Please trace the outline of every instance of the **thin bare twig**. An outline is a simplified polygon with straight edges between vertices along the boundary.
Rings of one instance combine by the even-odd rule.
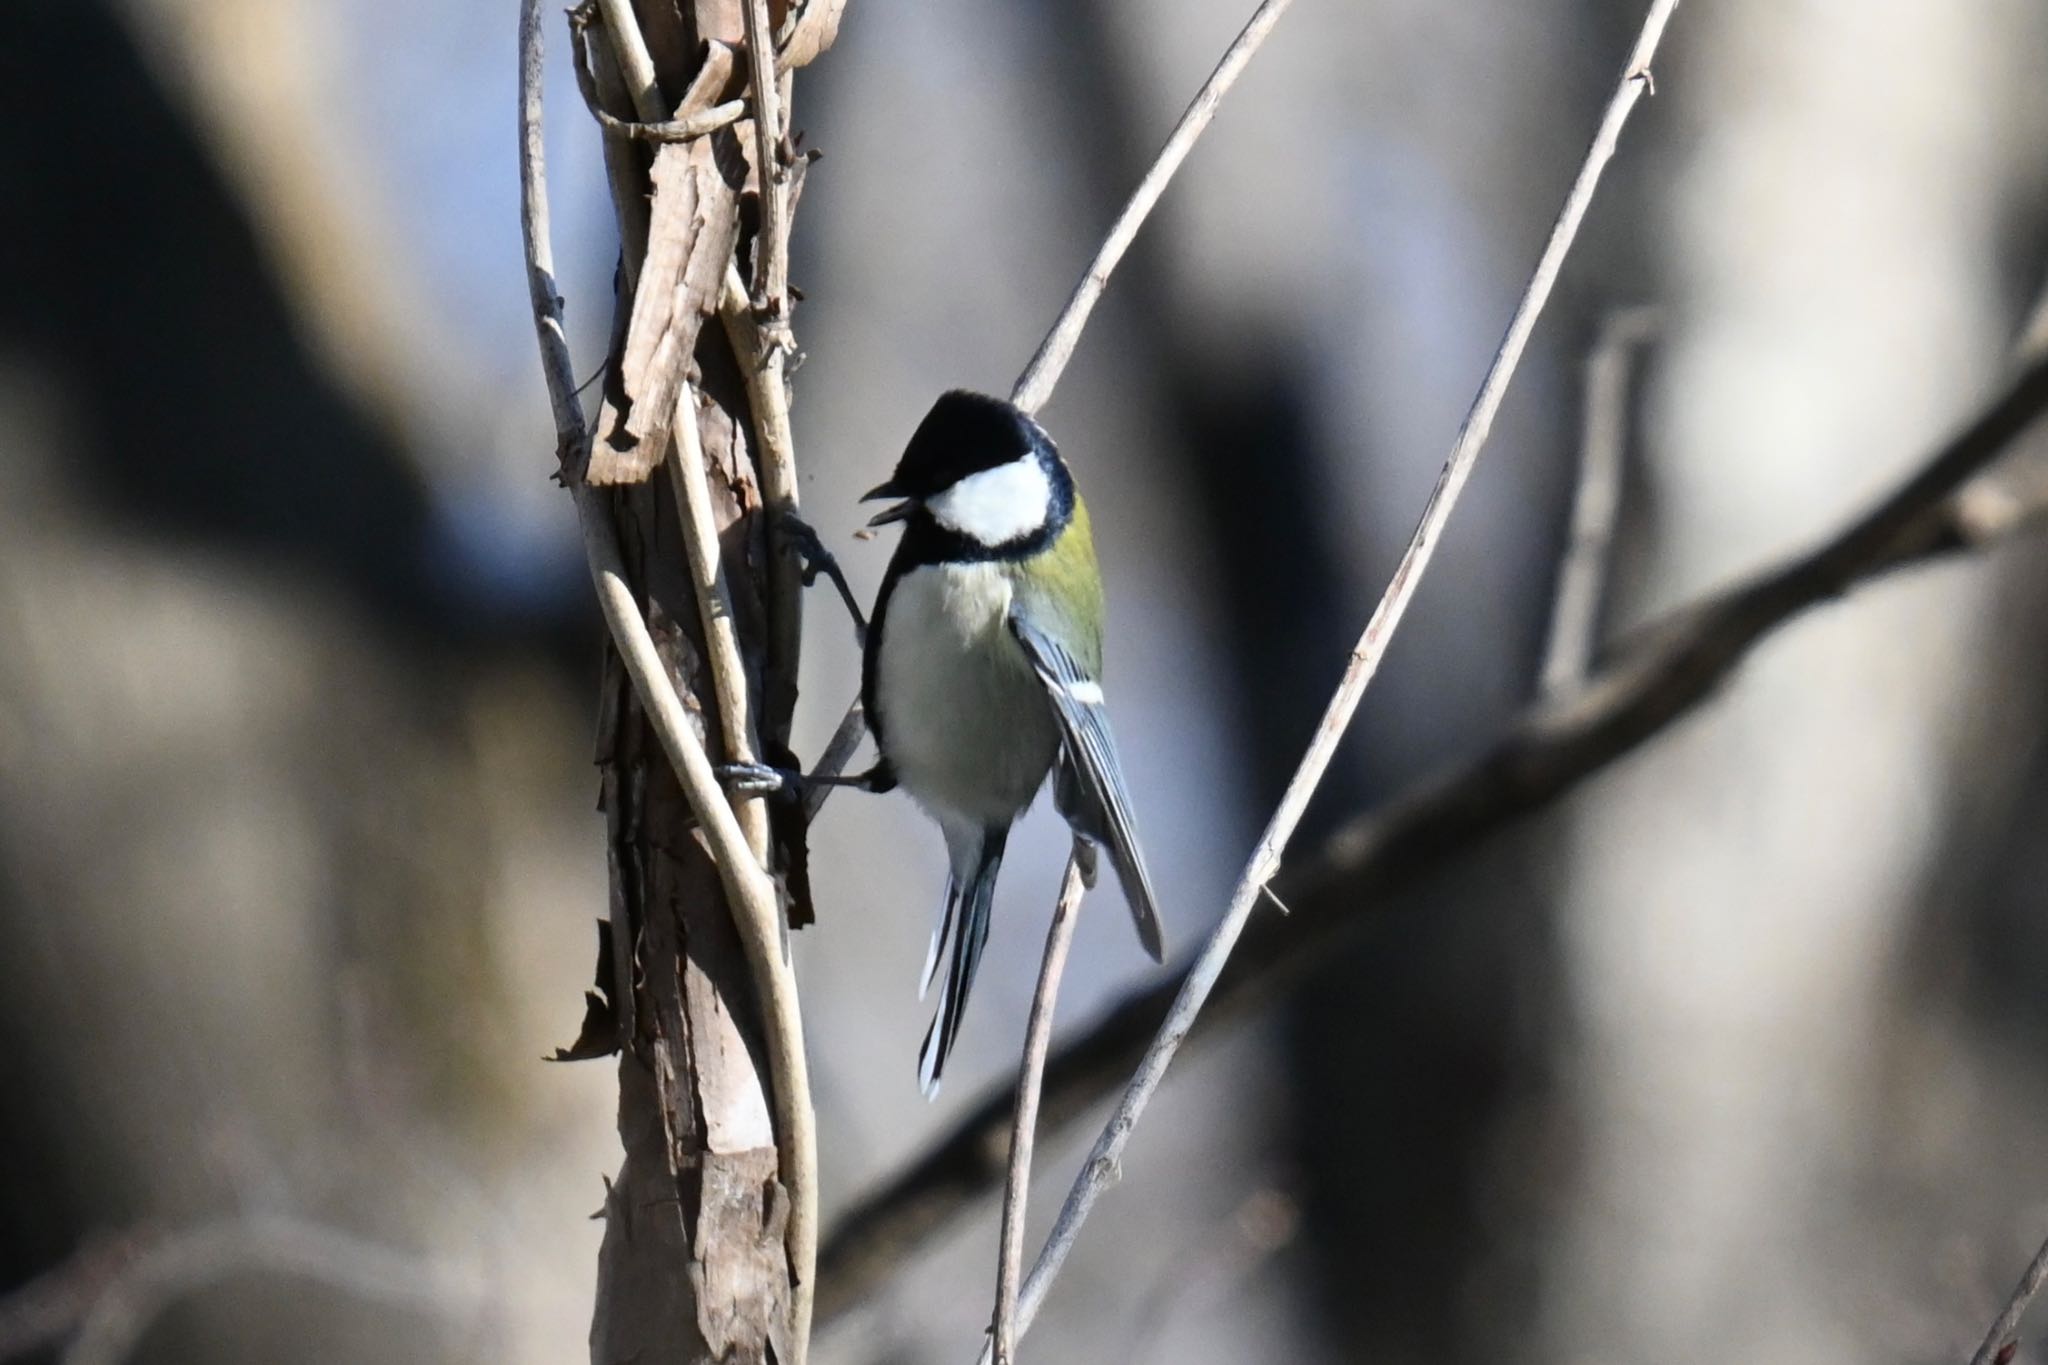
[[[1084,891],[1082,850],[1078,847],[1070,854],[1055,906],[1029,1014],[1016,1093],[1003,1202],[996,1298],[992,1326],[994,1358],[998,1365],[1012,1365],[1015,1352],[1015,1320],[1022,1267],[1029,1182],[1043,1074],[1050,1043],[1058,991]]]
[[[777,749],[786,744],[796,696],[796,676],[801,643],[803,573],[795,548],[781,532],[780,521],[800,511],[786,366],[791,340],[786,307],[780,316],[757,318],[736,264],[729,264],[720,299],[720,313],[744,371],[758,443],[757,464],[764,507],[769,521],[768,548],[769,608],[766,680],[770,693],[766,710],[766,736]]]
[[[1064,308],[1015,384],[1010,401],[1027,413],[1034,413],[1049,399],[1108,280],[1178,168],[1215,115],[1222,100],[1290,5],[1291,0],[1263,0],[1186,110],[1081,277]]]
[[[1631,308],[1608,314],[1586,363],[1583,388],[1580,457],[1573,504],[1539,685],[1544,696],[1559,696],[1584,682],[1595,650],[1598,620],[1610,564],[1614,532],[1621,505],[1629,406],[1636,355],[1651,334],[1656,314],[1652,308]]]
[[[639,277],[648,250],[651,227],[651,204],[643,188],[646,174],[643,154],[626,139],[607,137],[600,142],[619,243],[620,278],[616,287],[619,297],[629,301],[637,293]],[[592,89],[586,94],[600,110],[630,110],[631,101],[610,40],[593,41],[589,31],[593,24],[602,29],[602,21],[596,18],[594,8],[587,6],[571,12],[571,41],[578,59],[574,64],[579,76],[587,65],[592,71]],[[608,355],[601,374],[611,365]]]
[[[557,457],[567,467],[588,436],[563,322],[563,303],[557,291],[552,253],[549,202],[546,191],[542,108],[543,52],[539,0],[523,0],[520,24],[520,173],[522,202],[521,225],[530,300],[558,440]]]
[[[757,757],[746,676],[713,512],[698,423],[695,388],[686,381],[679,389],[669,464],[671,479],[690,577],[697,600],[706,646],[706,662],[718,708],[727,760],[736,763],[751,763]],[[732,802],[752,855],[765,866],[769,848],[767,811],[760,801]]]
[[[839,776],[850,762],[866,731],[864,708],[858,696],[842,717],[818,762],[814,771],[830,776]],[[835,786],[828,782],[818,782],[806,785],[804,796],[805,815],[807,820],[814,820]]]
[[[762,939],[769,946],[768,958],[781,962],[780,915],[775,890],[761,864],[754,857],[685,706],[669,678],[630,584],[604,493],[581,484],[574,491],[581,522],[589,570],[607,626],[645,712],[671,762],[684,793],[712,851],[750,959]],[[766,998],[781,995],[781,988],[759,978],[778,974],[756,971],[757,985]],[[778,1009],[769,1008],[770,1032],[776,1030]]]
[[[766,0],[744,0],[744,19],[755,120],[756,172],[762,213],[756,251],[755,301],[764,318],[781,319],[787,312],[787,233],[785,185],[781,156],[782,131],[774,45]]]
[[[654,124],[668,117],[650,53],[630,0],[596,0],[618,65],[635,110],[643,121]]]
[[[2019,1324],[2030,1302],[2048,1279],[2048,1241],[2044,1241],[2014,1288],[2004,1307],[1971,1360],[1971,1365],[1993,1365],[2011,1357],[2004,1352],[2007,1345],[2015,1340]]]
[[[1115,1177],[1128,1138],[1215,983],[1266,884],[1277,874],[1286,848],[1404,614],[1487,436],[1495,415],[1627,119],[1649,83],[1649,65],[1677,0],[1654,0],[1591,145],[1410,542],[1386,590],[1365,627],[1305,755],[1242,874],[1224,919],[1204,946],[1169,1013],[1074,1184],[1027,1283],[1020,1303],[1019,1330],[1026,1330],[1097,1200]]]
[[[580,484],[573,489],[592,581],[618,654],[714,856],[762,1008],[782,1176],[792,1202],[786,1240],[799,1303],[807,1306],[814,1290],[817,1237],[817,1165],[815,1124],[794,972],[782,951],[782,915],[776,891],[762,863],[754,856],[654,644],[626,575],[605,493]],[[540,0],[523,0],[521,15],[521,212],[530,294],[544,371],[556,417],[558,449],[573,453],[588,439],[561,320],[561,299],[555,294],[542,142]],[[645,49],[634,24],[629,42],[611,22],[614,43]],[[807,1339],[808,1311],[793,1339],[800,1358]]]
[[[611,135],[628,139],[661,143],[690,141],[735,123],[745,116],[746,107],[743,101],[730,101],[671,120],[645,122],[622,120],[610,114],[593,99],[589,107],[603,129]]]
[[[1298,973],[1338,952],[1390,902],[1385,893],[1448,861],[1468,855],[1486,837],[1551,803],[1700,707],[1765,639],[1801,614],[1898,570],[1961,552],[1979,551],[2048,522],[2048,477],[1982,473],[2048,410],[2048,348],[2032,359],[1888,498],[1820,544],[1749,579],[1680,607],[1619,643],[1592,682],[1565,699],[1535,703],[1482,754],[1345,823],[1311,860],[1292,866],[1279,881],[1294,915],[1252,921],[1201,1022],[1204,1031],[1217,1027],[1219,1014],[1268,1000]],[[839,1220],[822,1257],[831,1314],[866,1295],[914,1245],[1002,1177],[992,1157],[1010,1112],[1007,1092],[988,1093],[949,1135]],[[1187,978],[1183,976],[1130,995],[1053,1054],[1041,1108],[1053,1124],[1076,1118],[1114,1088],[1169,1013]]]

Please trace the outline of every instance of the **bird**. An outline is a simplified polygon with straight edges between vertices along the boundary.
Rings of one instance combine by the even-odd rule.
[[[941,394],[912,436],[890,478],[861,499],[891,502],[867,524],[903,528],[877,593],[863,648],[862,701],[880,759],[865,777],[871,791],[900,786],[940,828],[948,853],[950,875],[922,975],[920,999],[940,980],[937,1004],[919,1053],[919,1088],[935,1097],[989,933],[995,885],[1010,830],[1051,776],[1055,806],[1071,828],[1086,880],[1093,885],[1097,848],[1107,849],[1145,952],[1163,962],[1163,938],[1157,899],[1141,852],[1102,687],[1104,596],[1085,503],[1051,437],[1032,417],[1006,400],[966,390]]]

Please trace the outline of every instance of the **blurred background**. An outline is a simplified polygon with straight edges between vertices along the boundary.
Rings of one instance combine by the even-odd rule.
[[[559,1362],[584,1356],[604,1176],[617,1164],[611,1064],[542,1064],[575,1034],[606,896],[592,736],[599,640],[528,326],[515,204],[513,6],[464,0],[8,0],[0,17],[0,922],[0,1357],[100,1293],[143,1244],[211,1236],[131,1360]],[[1027,1349],[1043,1359],[1122,1361],[1939,1361],[1966,1356],[2048,1223],[2048,551],[2027,542],[1893,579],[1783,630],[1718,700],[1548,813],[1427,878],[1297,992],[1175,1071]],[[1641,18],[1635,0],[1305,0],[1281,25],[1138,243],[1045,417],[1092,499],[1110,587],[1118,727],[1177,949],[1213,920],[1419,510]],[[1582,362],[1614,309],[1653,304],[1660,320],[1636,404],[1609,628],[1642,620],[1811,541],[1894,482],[1991,388],[2048,260],[2048,12],[2027,0],[1728,0],[1685,7],[1457,520],[1302,839],[1480,747],[1531,698],[1571,493]],[[1242,0],[852,0],[836,48],[798,78],[794,122],[822,152],[796,216],[797,424],[806,511],[867,594],[887,559],[854,508],[941,388],[1007,390],[1128,187],[1245,15]],[[1044,810],[1012,846],[988,968],[941,1101],[916,1094],[917,971],[944,872],[940,842],[907,801],[843,796],[813,832],[820,922],[797,942],[821,1113],[827,1219],[939,1134],[1012,1065],[1063,843]],[[884,1293],[823,1329],[816,1359],[854,1364],[964,1360],[987,1318],[994,1205],[929,1244]],[[601,359],[614,249],[597,137],[574,93],[560,21],[548,33],[556,248],[579,363]],[[1110,897],[1085,914],[1061,1018],[1074,1026],[1152,974]],[[815,752],[856,686],[851,632],[823,596],[810,612],[799,752]],[[1073,1133],[1043,1145],[1042,1222],[1081,1149]]]

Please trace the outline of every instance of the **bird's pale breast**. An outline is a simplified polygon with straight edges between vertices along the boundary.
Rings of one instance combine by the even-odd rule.
[[[987,825],[1008,823],[1028,805],[1048,773],[1057,750],[1058,734],[1043,688],[1005,624],[1013,590],[1005,566],[997,563],[927,565],[908,572],[893,588],[877,659],[887,756],[905,790],[936,814],[966,817]]]

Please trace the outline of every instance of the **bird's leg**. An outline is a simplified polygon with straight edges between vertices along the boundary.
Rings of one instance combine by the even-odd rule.
[[[885,793],[895,788],[896,778],[885,763],[879,763],[865,772],[854,774],[807,774],[791,769],[756,763],[718,764],[714,772],[729,791],[737,795],[760,796],[798,796],[807,788],[825,786],[854,788],[872,793]]]
[[[821,574],[829,578],[845,606],[854,625],[857,643],[864,648],[867,629],[867,620],[835,556],[825,546],[817,531],[793,511],[782,511],[774,520],[774,534],[784,537],[797,554],[801,563],[802,581],[805,587],[813,586]]]

